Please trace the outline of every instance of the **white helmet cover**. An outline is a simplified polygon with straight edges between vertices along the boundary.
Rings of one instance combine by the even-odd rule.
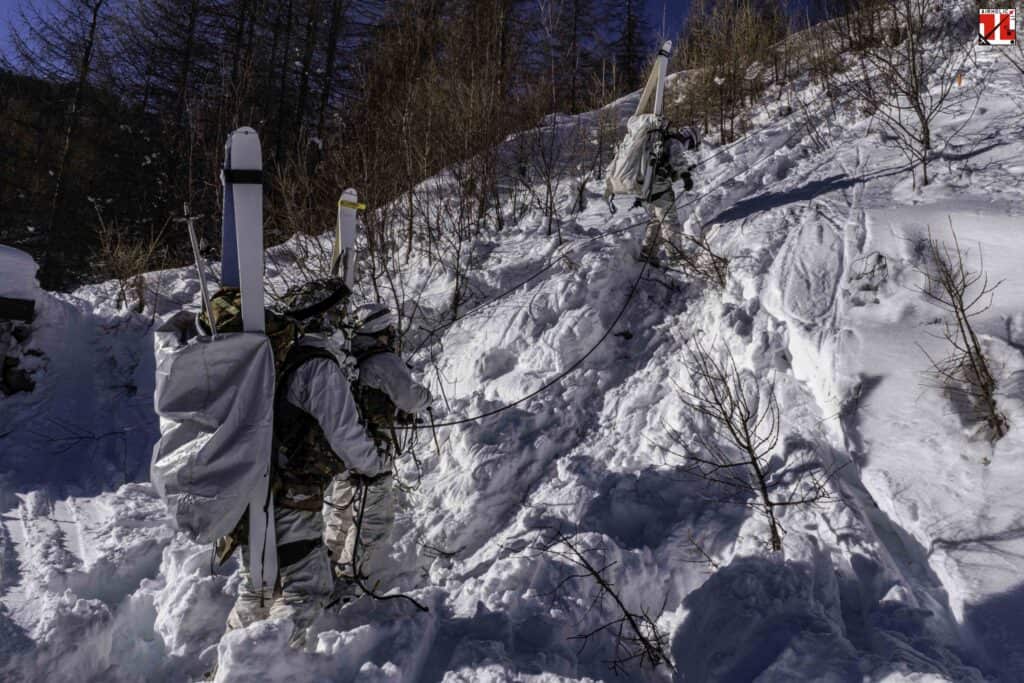
[[[355,312],[355,316],[359,324],[357,330],[357,334],[374,335],[382,333],[397,324],[397,318],[391,310],[382,304],[374,303],[368,303],[358,307]]]

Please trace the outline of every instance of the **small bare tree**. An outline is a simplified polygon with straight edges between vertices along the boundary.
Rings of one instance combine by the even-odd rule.
[[[683,450],[665,449],[684,460],[683,473],[697,477],[724,492],[723,498],[739,493],[750,508],[762,514],[768,526],[769,544],[773,551],[781,551],[783,529],[776,514],[780,508],[832,502],[828,482],[837,470],[827,469],[812,462],[799,463],[787,468],[782,455],[777,452],[780,433],[780,409],[776,398],[773,378],[759,378],[738,368],[734,358],[728,352],[721,358],[696,338],[689,341],[686,366],[690,381],[689,389],[679,388],[681,400],[693,414],[686,433],[675,430],[670,431],[674,444]]]
[[[713,251],[706,239],[683,235],[690,246],[677,247],[670,241],[666,241],[666,245],[682,271],[688,275],[699,279],[720,289],[724,289],[727,283],[728,275],[729,259]]]
[[[929,375],[955,400],[968,407],[969,419],[984,426],[990,441],[995,442],[1007,433],[1009,426],[1006,416],[999,410],[996,400],[997,384],[980,341],[973,327],[972,321],[991,307],[995,290],[1001,282],[990,284],[979,249],[979,268],[972,271],[965,263],[966,252],[962,249],[950,220],[953,244],[945,243],[929,235],[925,243],[927,262],[921,271],[926,279],[918,291],[947,314],[942,336],[951,346],[950,354],[942,358],[934,358],[925,351],[931,365]]]
[[[573,140],[579,133],[578,126],[567,131],[568,124],[562,122],[557,114],[544,117],[540,126],[522,135],[521,139],[525,145],[525,153],[521,156],[525,161],[522,183],[531,197],[532,207],[542,215],[547,236],[556,233],[561,244],[561,218],[558,210],[557,199],[570,171]]]
[[[961,17],[951,17],[948,11],[935,8],[935,0],[894,0],[881,7],[869,4],[862,11],[870,13],[881,12],[889,32],[887,39],[862,45],[855,53],[858,66],[845,80],[843,87],[863,103],[884,128],[891,143],[900,150],[910,164],[917,188],[916,169],[920,169],[921,186],[929,185],[928,166],[932,156],[934,141],[933,122],[953,104],[952,94],[956,89],[957,77],[972,53],[964,48],[967,32]]]
[[[556,585],[554,596],[573,582],[590,579],[598,586],[590,601],[589,611],[610,606],[612,615],[594,629],[570,638],[581,642],[580,653],[591,639],[602,633],[611,633],[614,643],[614,655],[605,661],[615,674],[626,672],[628,666],[634,663],[641,668],[648,664],[653,668],[663,664],[674,670],[668,651],[668,634],[662,632],[645,608],[635,612],[626,605],[607,573],[616,563],[606,561],[604,550],[597,546],[584,546],[560,530],[554,530],[537,542],[537,549],[566,561],[575,570]]]

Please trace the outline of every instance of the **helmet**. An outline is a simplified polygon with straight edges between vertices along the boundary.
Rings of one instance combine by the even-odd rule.
[[[680,127],[677,134],[684,147],[691,151],[699,148],[701,144],[701,137],[698,129],[691,126]]]
[[[367,303],[358,307],[355,312],[355,317],[358,322],[357,334],[370,335],[380,335],[397,324],[396,317],[392,311],[382,304],[376,303]]]
[[[342,279],[337,277],[326,277],[291,287],[281,299],[286,308],[285,315],[298,321],[313,323],[318,320],[329,324],[328,319],[341,311],[350,294],[349,290]]]

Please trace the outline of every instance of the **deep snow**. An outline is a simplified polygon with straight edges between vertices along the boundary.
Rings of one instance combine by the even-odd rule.
[[[542,276],[448,328],[411,359],[438,396],[438,419],[458,419],[516,401],[571,365],[600,339],[639,284],[613,334],[572,374],[539,395],[490,419],[439,430],[440,455],[426,432],[418,435],[423,483],[402,495],[391,556],[393,581],[431,608],[419,615],[400,602],[359,601],[322,617],[314,653],[288,650],[289,624],[269,621],[225,636],[222,628],[238,584],[234,565],[211,572],[211,551],[173,533],[147,479],[149,447],[158,435],[152,407],[152,322],[199,300],[194,268],[150,274],[149,285],[161,294],[159,309],[140,316],[111,309],[113,284],[84,287],[73,295],[50,295],[23,283],[39,300],[32,341],[47,357],[36,391],[0,401],[0,670],[7,680],[194,681],[220,659],[218,680],[503,681],[608,681],[609,637],[570,642],[614,615],[603,607],[588,609],[594,585],[584,578],[555,590],[574,569],[533,547],[539,533],[554,526],[575,534],[580,545],[598,549],[625,604],[649,611],[668,635],[676,671],[630,669],[627,680],[748,681],[831,680],[1024,680],[1024,403],[1024,321],[1020,226],[1024,205],[1021,77],[989,50],[967,74],[957,110],[937,122],[937,137],[965,125],[934,167],[934,184],[916,193],[898,151],[884,145],[872,121],[852,113],[828,122],[834,146],[817,150],[797,118],[767,105],[744,141],[710,160],[699,175],[699,202],[682,193],[680,214],[732,263],[725,291],[637,263],[645,216],[623,201],[611,217],[590,181],[587,209],[562,223],[564,246],[545,236],[540,217],[532,215],[475,246],[480,266],[470,274],[471,304],[488,300],[556,260]],[[765,525],[749,508],[712,501],[700,482],[685,478],[666,448],[688,417],[676,386],[686,386],[685,342],[698,334],[758,378],[773,376],[783,419],[779,456],[841,470],[833,480],[834,505],[784,510],[784,553],[774,556],[764,548]],[[1001,287],[977,327],[995,364],[1011,432],[993,448],[971,436],[950,401],[924,379],[925,350],[938,351],[939,312],[920,295],[916,241],[929,230],[948,238],[948,222]],[[423,328],[444,318],[453,282],[414,258],[405,277],[409,292],[419,292]],[[285,250],[267,261],[272,287],[296,275]],[[970,88],[984,81],[987,94],[976,111]],[[807,100],[817,95],[812,85],[793,86]],[[624,112],[636,97],[612,105]]]

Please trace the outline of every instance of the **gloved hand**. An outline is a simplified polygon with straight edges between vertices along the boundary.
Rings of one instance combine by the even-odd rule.
[[[399,410],[396,414],[395,419],[396,423],[403,425],[415,425],[424,424],[425,420],[421,416],[408,413]]]
[[[684,189],[689,192],[693,187],[693,183],[692,178],[689,172],[684,172],[681,176],[684,183]]]

